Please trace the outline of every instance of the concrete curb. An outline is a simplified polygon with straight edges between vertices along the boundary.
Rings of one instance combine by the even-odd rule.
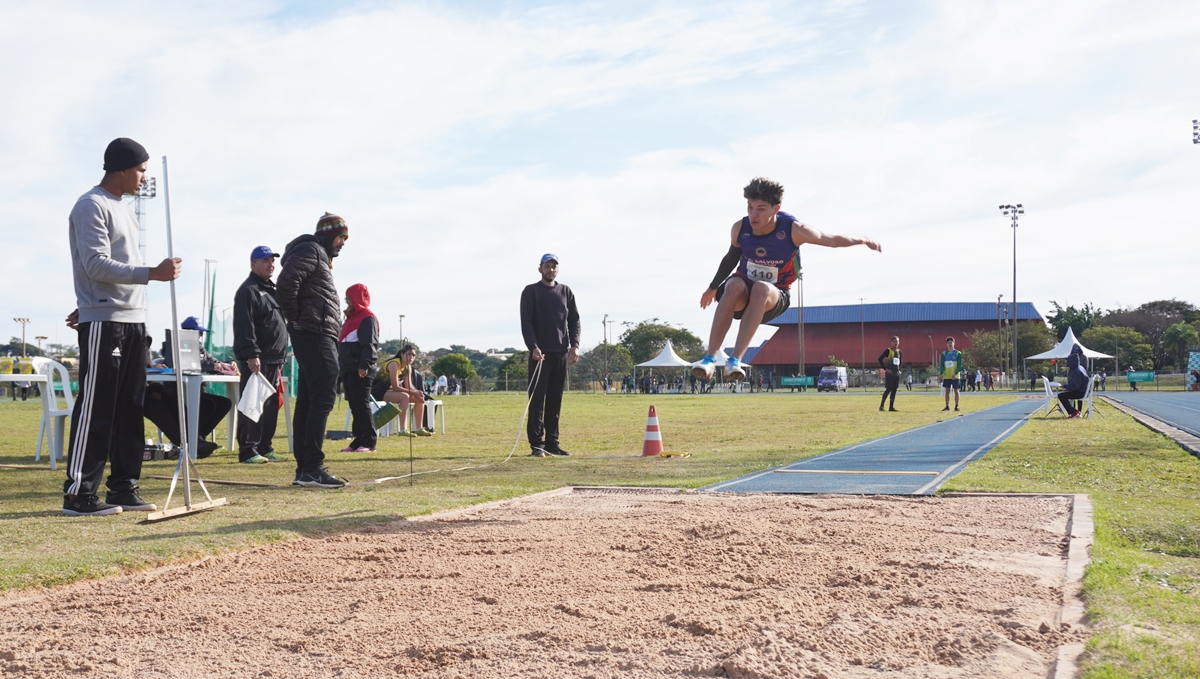
[[[1152,430],[1170,437],[1175,442],[1194,456],[1200,457],[1200,439],[1144,412],[1126,404],[1110,396],[1100,396],[1102,400],[1118,410],[1130,416],[1136,421]]]

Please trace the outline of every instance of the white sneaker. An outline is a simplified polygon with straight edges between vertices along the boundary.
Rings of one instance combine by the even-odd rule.
[[[742,380],[746,378],[746,372],[741,363],[740,359],[730,356],[726,362],[724,372],[726,379],[734,381]]]
[[[714,374],[716,363],[714,355],[709,354],[704,356],[701,360],[697,361],[692,364],[692,372],[695,377],[703,379],[710,379]]]

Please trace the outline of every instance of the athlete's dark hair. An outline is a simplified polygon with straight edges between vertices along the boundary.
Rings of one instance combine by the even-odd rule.
[[[948,342],[953,342],[955,341],[953,337],[954,336],[948,336],[945,341]]]
[[[403,344],[397,352],[394,357],[398,358],[402,356],[410,350],[414,350],[415,352],[415,347],[411,344]]]
[[[744,198],[748,200],[761,200],[772,205],[780,205],[784,189],[782,185],[764,177],[756,177],[744,189]]]
[[[892,335],[891,340],[897,340],[897,342],[900,338],[897,336],[893,336]]]

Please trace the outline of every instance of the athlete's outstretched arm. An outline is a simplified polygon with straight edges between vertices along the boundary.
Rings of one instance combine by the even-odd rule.
[[[798,246],[806,243],[836,248],[860,245],[865,245],[875,251],[882,252],[882,246],[877,242],[869,238],[828,234],[798,221],[793,224],[792,231],[792,237],[794,244]]]
[[[706,308],[714,301],[718,287],[733,271],[739,263],[742,252],[737,240],[738,231],[740,227],[740,221],[735,223],[731,231],[731,246],[719,265],[718,270],[708,288],[702,295],[700,305],[702,309]]]

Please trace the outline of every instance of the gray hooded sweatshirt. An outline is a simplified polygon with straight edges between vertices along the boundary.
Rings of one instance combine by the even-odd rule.
[[[145,286],[148,282],[150,269],[141,262],[139,228],[134,210],[119,198],[98,185],[78,199],[69,217],[69,234],[73,273],[80,322],[108,321],[126,323],[145,323]]]

